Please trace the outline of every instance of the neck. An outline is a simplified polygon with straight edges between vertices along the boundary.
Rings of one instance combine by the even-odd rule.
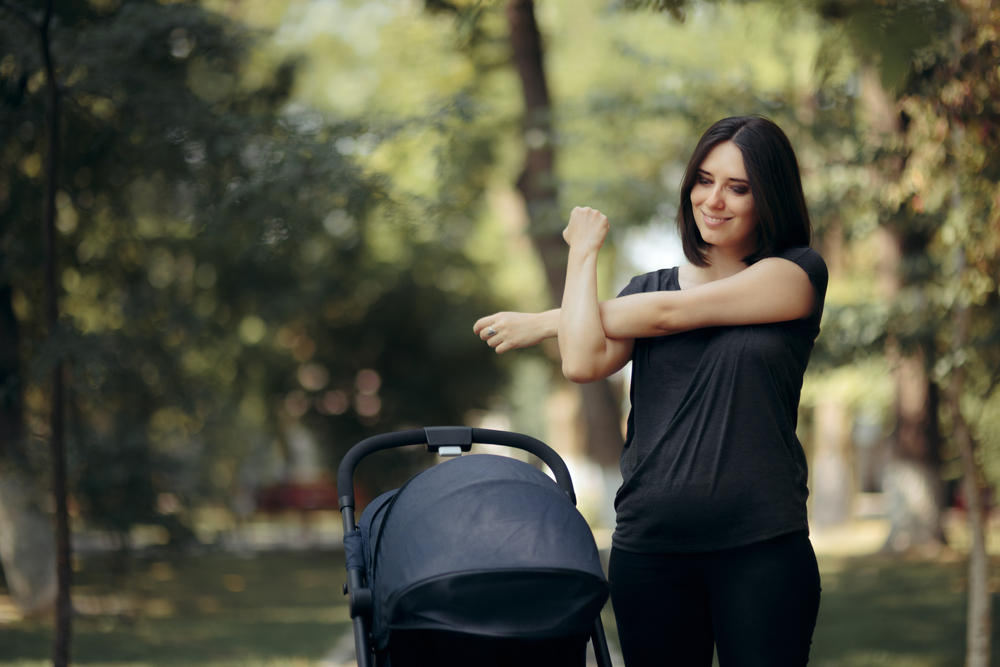
[[[720,248],[716,246],[711,246],[707,249],[706,256],[710,264],[706,267],[699,267],[699,271],[710,281],[718,280],[732,276],[747,268],[742,258],[751,253],[744,250],[729,248]]]

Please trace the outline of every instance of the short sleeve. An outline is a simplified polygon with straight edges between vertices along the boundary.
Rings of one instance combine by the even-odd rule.
[[[815,290],[816,299],[812,315],[805,320],[813,322],[818,329],[824,306],[829,277],[826,263],[818,252],[811,248],[803,246],[798,246],[783,250],[774,256],[791,261],[796,264],[805,271]]]
[[[647,278],[649,274],[645,274],[633,277],[627,285],[619,292],[618,297],[641,293],[647,291],[644,287],[644,282],[648,282]]]
[[[636,276],[632,278],[628,285],[619,292],[618,297],[626,296],[634,294],[667,290],[677,289],[676,278],[677,267],[667,269],[663,269]]]

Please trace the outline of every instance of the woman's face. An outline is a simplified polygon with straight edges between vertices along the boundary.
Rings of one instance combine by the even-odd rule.
[[[696,223],[703,240],[710,245],[720,249],[731,249],[742,258],[751,254],[757,249],[758,218],[741,151],[733,142],[727,141],[715,146],[708,154],[700,166],[690,198]]]

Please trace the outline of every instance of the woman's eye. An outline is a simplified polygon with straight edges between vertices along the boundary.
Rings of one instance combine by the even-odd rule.
[[[699,178],[697,183],[704,186],[711,185],[711,180],[704,178]]]
[[[748,193],[749,192],[749,188],[743,187],[736,187],[732,188],[732,190],[735,194],[739,195],[743,195]]]

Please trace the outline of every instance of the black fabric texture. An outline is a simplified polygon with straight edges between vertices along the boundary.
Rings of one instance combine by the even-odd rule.
[[[728,667],[803,667],[807,663],[820,603],[820,577],[817,561],[806,531],[797,531],[742,547],[697,554],[684,553],[650,554],[611,549],[609,574],[620,645],[628,667],[712,667],[713,644],[721,665]]]
[[[364,551],[363,537],[359,531],[345,533],[344,542],[346,565],[346,570],[358,569],[364,571],[366,567],[366,561]]]
[[[537,638],[573,636],[588,632],[607,599],[608,589],[591,529],[561,488],[540,470],[519,460],[489,455],[472,455],[446,461],[411,478],[400,490],[381,495],[364,510],[358,524],[363,539],[367,573],[374,599],[373,637],[379,651],[388,647],[393,632],[399,630],[438,630],[501,638]]]
[[[707,328],[660,337],[636,339],[632,359],[631,406],[621,464],[623,483],[615,499],[617,522],[612,544],[617,548],[640,553],[698,552],[738,547],[807,528],[807,462],[795,432],[802,379],[822,318],[828,276],[823,257],[808,247],[795,247],[776,254],[804,269],[815,289],[815,308],[809,317],[801,320],[763,325]],[[636,276],[620,295],[679,289],[676,267]]]

